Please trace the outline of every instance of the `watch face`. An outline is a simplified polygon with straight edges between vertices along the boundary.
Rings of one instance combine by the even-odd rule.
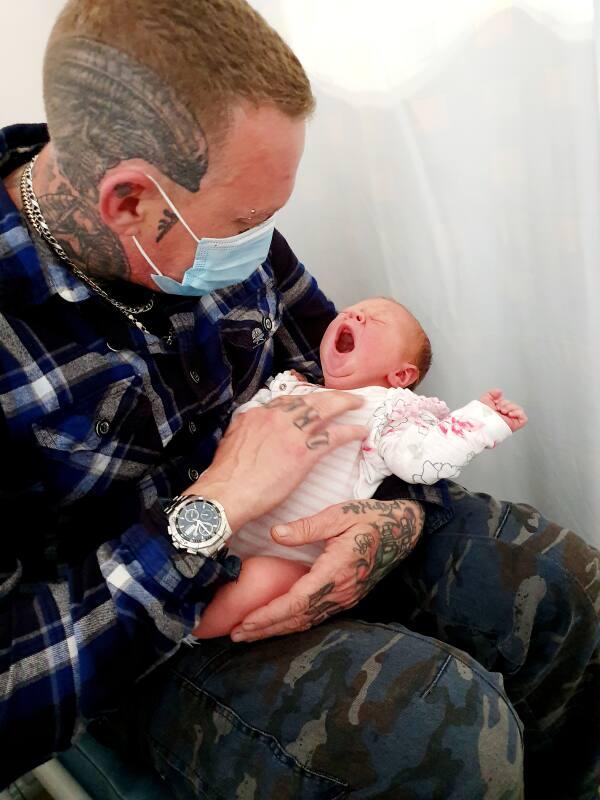
[[[177,514],[175,522],[179,534],[184,541],[193,545],[197,545],[213,541],[221,526],[221,515],[218,509],[211,503],[199,500],[185,504]]]

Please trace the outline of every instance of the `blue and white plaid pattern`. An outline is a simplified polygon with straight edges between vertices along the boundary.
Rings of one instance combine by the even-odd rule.
[[[195,561],[197,574],[186,559],[177,557],[166,535],[161,502],[185,489],[209,463],[235,405],[250,398],[272,374],[293,368],[318,381],[318,343],[335,310],[277,232],[267,261],[245,283],[200,299],[156,295],[156,310],[147,316],[147,327],[173,327],[177,335],[171,347],[156,335],[146,336],[77,279],[28,228],[0,181],[0,429],[3,536],[0,554],[0,786],[69,744],[79,721],[116,706],[135,680],[173,654],[220,583],[237,576],[238,559]],[[48,139],[44,125],[0,129],[0,177],[5,177],[28,161]]]

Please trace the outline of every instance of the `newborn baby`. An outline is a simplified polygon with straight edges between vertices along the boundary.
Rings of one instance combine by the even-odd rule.
[[[325,386],[310,384],[294,371],[279,374],[249,402],[237,408],[236,415],[284,396],[299,395],[331,389],[351,391],[363,398],[364,405],[337,418],[340,423],[366,425],[370,435],[362,442],[351,442],[326,455],[284,503],[266,515],[245,526],[229,540],[230,552],[244,558],[240,579],[219,589],[193,634],[200,639],[227,634],[253,610],[284,594],[307,570],[324,549],[325,542],[289,548],[275,542],[270,535],[272,527],[315,514],[328,506],[355,498],[370,499],[383,479],[393,473],[408,483],[432,484],[443,478],[457,478],[461,469],[486,448],[491,448],[525,425],[527,420],[522,408],[504,398],[501,390],[492,390],[452,413],[441,400],[417,395],[412,390],[425,376],[431,361],[430,342],[420,324],[404,306],[388,298],[371,298],[341,312],[328,327],[319,348]]]

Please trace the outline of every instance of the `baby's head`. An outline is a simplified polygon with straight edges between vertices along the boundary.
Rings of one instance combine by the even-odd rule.
[[[428,338],[418,321],[406,308],[392,299],[377,297],[362,301],[340,312],[328,327],[321,342],[320,355],[326,387],[334,389],[348,389],[376,385],[388,387],[414,388],[425,377],[431,362],[431,346]]]

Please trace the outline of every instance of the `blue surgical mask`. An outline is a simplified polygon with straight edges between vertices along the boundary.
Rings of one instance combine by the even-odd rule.
[[[168,205],[190,235],[198,243],[193,265],[186,270],[181,283],[163,274],[149,257],[135,236],[133,240],[141,254],[157,274],[151,275],[152,279],[164,293],[193,296],[202,296],[216,290],[240,283],[248,278],[267,258],[274,230],[274,221],[273,217],[253,228],[240,234],[224,238],[198,238],[190,228],[163,189],[151,175],[146,176],[154,183]]]

